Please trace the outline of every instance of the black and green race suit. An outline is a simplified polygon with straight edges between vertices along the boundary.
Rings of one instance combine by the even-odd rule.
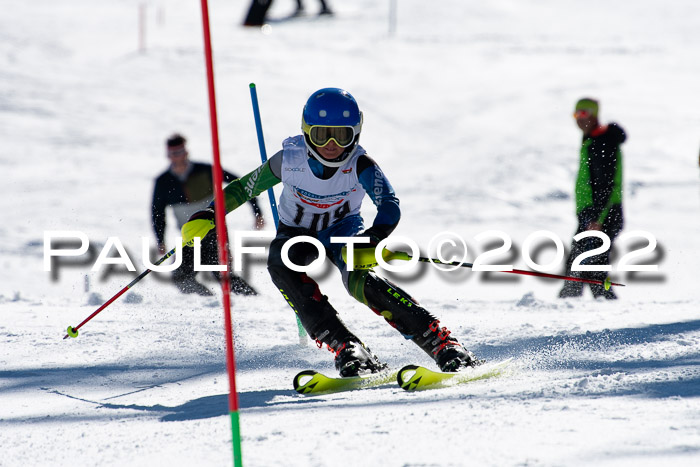
[[[313,237],[322,242],[328,256],[341,271],[343,282],[350,295],[373,310],[406,338],[414,342],[441,366],[448,353],[440,351],[460,345],[445,327],[439,326],[439,320],[398,287],[370,270],[347,271],[339,253],[341,245],[336,243],[337,248],[327,245],[329,236],[345,237],[355,235],[362,230],[363,224],[360,216],[348,216],[326,228],[316,231],[294,225],[279,224],[276,238],[271,242],[268,260],[268,270],[273,281],[297,315],[310,337],[338,353],[348,341],[361,342],[343,323],[337,312],[321,292],[315,280],[303,273],[291,270],[282,260],[281,248],[291,238],[302,235]],[[392,187],[374,161],[365,154],[358,159],[356,168],[358,180],[377,208],[377,213],[371,228],[362,232],[375,244],[393,231],[400,218],[399,204]],[[279,151],[261,166],[230,184],[224,189],[226,212],[232,211],[250,199],[282,181],[282,160],[285,151]],[[300,243],[288,249],[288,256],[294,264],[308,265],[319,256],[318,250],[308,243]],[[309,183],[323,185],[339,168],[328,168],[309,157],[308,167],[314,175]],[[314,186],[303,186],[306,191],[314,192]],[[332,204],[327,209],[336,209]]]

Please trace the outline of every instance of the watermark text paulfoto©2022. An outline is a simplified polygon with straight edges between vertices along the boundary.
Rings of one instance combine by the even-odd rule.
[[[576,242],[596,242],[595,247],[579,255],[574,261],[571,271],[658,271],[658,264],[638,264],[633,261],[648,259],[657,247],[657,240],[651,233],[644,231],[625,232],[618,237],[618,243],[634,238],[643,240],[641,246],[625,253],[613,264],[589,264],[594,257],[608,251],[612,245],[608,236],[599,231],[586,231],[574,236]],[[564,259],[565,248],[561,239],[551,231],[542,230],[531,233],[524,241],[521,248],[522,260],[534,271],[547,272],[560,268]],[[374,250],[373,264],[392,272],[406,272],[417,266],[421,248],[411,238],[403,236],[391,236],[379,243]],[[88,236],[82,231],[44,231],[44,271],[51,271],[58,257],[78,257],[86,254],[90,246]],[[453,270],[466,263],[468,250],[466,241],[458,234],[451,232],[441,232],[432,237],[428,245],[430,264],[443,271]],[[325,259],[324,247],[316,238],[308,236],[298,236],[287,241],[282,250],[282,259],[286,266],[295,271],[309,272],[319,268]],[[510,236],[503,231],[488,230],[473,237],[480,244],[494,239],[500,246],[480,253],[471,264],[472,271],[509,271],[513,269],[512,264],[488,264],[489,260],[500,257],[510,251],[513,244]],[[243,270],[244,255],[261,255],[267,253],[264,246],[246,246],[243,241],[271,239],[275,237],[275,232],[257,231],[234,231],[230,238],[233,270],[237,272]],[[135,265],[118,237],[109,237],[102,248],[91,269],[96,271],[105,266],[122,265],[129,271],[136,271]],[[153,264],[150,260],[150,242],[148,237],[141,237],[142,266],[154,272],[172,272],[181,265],[182,257],[178,252],[182,247],[182,239],[178,237],[174,261],[170,264]],[[289,259],[288,252],[293,245],[301,242],[307,242],[316,246],[319,251],[319,257],[309,265],[296,265]],[[369,246],[362,246],[370,240],[365,237],[332,237],[330,242],[347,245],[347,269],[352,270],[359,265],[355,259],[355,251]],[[194,270],[199,271],[226,271],[226,265],[201,265],[201,238],[194,238]],[[546,264],[541,264],[533,260],[531,253],[534,248],[555,246],[554,258]],[[385,250],[410,250],[409,254],[400,259],[408,260],[389,263],[384,259]],[[63,240],[61,246],[54,240]]]

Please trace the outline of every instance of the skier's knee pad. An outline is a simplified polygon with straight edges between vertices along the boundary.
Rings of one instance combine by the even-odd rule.
[[[363,304],[368,305],[368,303],[365,294],[365,286],[370,270],[354,270],[348,272],[345,285],[350,295]]]

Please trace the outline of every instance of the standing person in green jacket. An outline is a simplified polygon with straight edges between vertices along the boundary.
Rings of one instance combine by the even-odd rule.
[[[601,231],[609,237],[611,242],[610,248],[605,252],[582,261],[581,265],[607,265],[614,240],[623,228],[622,189],[622,154],[620,146],[627,139],[623,129],[614,122],[604,126],[598,120],[599,102],[590,98],[582,98],[577,102],[574,115],[577,124],[583,133],[582,144],[580,152],[580,165],[575,187],[576,211],[579,225],[576,234],[586,231]],[[608,274],[604,271],[571,271],[573,260],[583,253],[600,246],[602,241],[594,237],[588,237],[572,243],[571,251],[567,262],[567,274],[591,279],[604,280]],[[582,296],[584,284],[579,282],[566,282],[559,294],[561,298]],[[612,290],[607,290],[601,285],[591,284],[591,290],[594,296],[609,299],[617,298]]]

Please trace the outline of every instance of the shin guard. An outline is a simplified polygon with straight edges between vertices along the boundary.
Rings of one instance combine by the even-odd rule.
[[[344,343],[350,340],[360,341],[344,324],[336,311],[328,301],[327,297],[321,294],[316,282],[305,274],[285,268],[269,265],[268,270],[273,282],[278,288],[287,302],[295,312],[303,326],[311,338],[328,346],[331,350],[336,351]]]

